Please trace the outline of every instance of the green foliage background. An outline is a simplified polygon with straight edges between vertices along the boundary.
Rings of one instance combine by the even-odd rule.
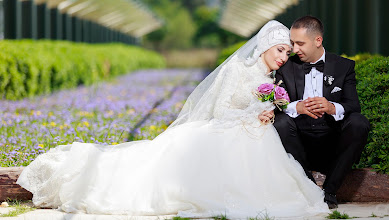
[[[143,0],[159,17],[163,19],[164,23],[163,27],[145,36],[143,43],[147,47],[159,50],[184,49],[203,47],[212,48],[219,48],[236,42],[242,40],[242,38],[234,34],[220,28],[217,23],[219,13],[219,9],[207,7],[204,0],[160,0],[156,1],[152,0]]]
[[[357,74],[357,89],[361,106],[362,114],[368,118],[371,124],[371,130],[368,137],[368,142],[364,150],[360,161],[357,167],[372,167],[377,171],[389,174],[389,57],[383,57],[375,55],[370,58],[357,60],[355,70]]]
[[[221,64],[231,55],[236,51],[247,42],[245,41],[241,41],[226,48],[221,51],[217,60],[217,66]]]
[[[39,41],[27,40],[2,40],[0,44],[0,99],[7,99],[14,100],[26,97],[31,97],[40,94],[47,94],[53,91],[62,89],[75,87],[82,84],[89,85],[98,81],[143,68],[161,68],[165,67],[165,60],[157,53],[143,49],[143,48],[116,43],[108,44],[93,44],[75,43],[64,41],[53,41],[43,40]]]
[[[145,41],[145,46],[150,46],[156,49],[160,50],[170,48],[168,49],[181,48],[188,48],[192,46],[192,40],[195,33],[196,29],[195,25],[188,10],[182,7],[179,2],[172,2],[168,0],[161,0],[157,1],[152,1],[148,2],[153,6],[153,11],[155,11],[158,15],[164,19],[164,26],[161,28],[146,36]]]

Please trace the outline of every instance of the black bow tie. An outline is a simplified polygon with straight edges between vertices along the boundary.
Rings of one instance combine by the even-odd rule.
[[[316,67],[317,70],[321,72],[325,71],[324,70],[324,63],[321,59],[320,61],[314,64],[306,63],[303,64],[303,69],[305,73],[306,74],[307,74],[311,71],[312,67]]]

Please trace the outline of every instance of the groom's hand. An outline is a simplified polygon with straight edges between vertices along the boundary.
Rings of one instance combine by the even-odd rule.
[[[298,114],[304,114],[309,116],[315,119],[322,117],[323,114],[316,112],[313,111],[306,106],[308,98],[306,100],[298,102],[296,105],[296,109]]]
[[[324,97],[312,97],[314,98],[309,97],[308,99],[304,100],[305,106],[308,110],[315,114],[323,115],[326,113],[332,115],[336,114],[336,110],[335,106]]]

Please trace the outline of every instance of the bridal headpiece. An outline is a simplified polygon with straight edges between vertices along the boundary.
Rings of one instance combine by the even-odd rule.
[[[247,42],[251,43],[245,47],[247,48],[240,51],[242,57],[245,61],[245,65],[252,65],[259,59],[260,55],[272,47],[279,44],[283,44],[288,45],[292,47],[290,40],[290,33],[289,29],[278,21],[272,20],[265,24],[262,28],[252,39],[253,42]]]

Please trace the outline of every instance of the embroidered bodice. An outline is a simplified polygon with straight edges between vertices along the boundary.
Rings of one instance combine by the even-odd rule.
[[[260,58],[253,66],[247,66],[241,62],[231,62],[231,64],[224,67],[225,69],[220,71],[226,71],[223,80],[220,93],[217,99],[214,110],[214,118],[220,122],[242,121],[250,124],[258,121],[257,117],[262,111],[274,109],[274,106],[269,102],[261,102],[252,93],[258,86],[264,83],[272,83],[273,80],[267,72],[267,68]]]

